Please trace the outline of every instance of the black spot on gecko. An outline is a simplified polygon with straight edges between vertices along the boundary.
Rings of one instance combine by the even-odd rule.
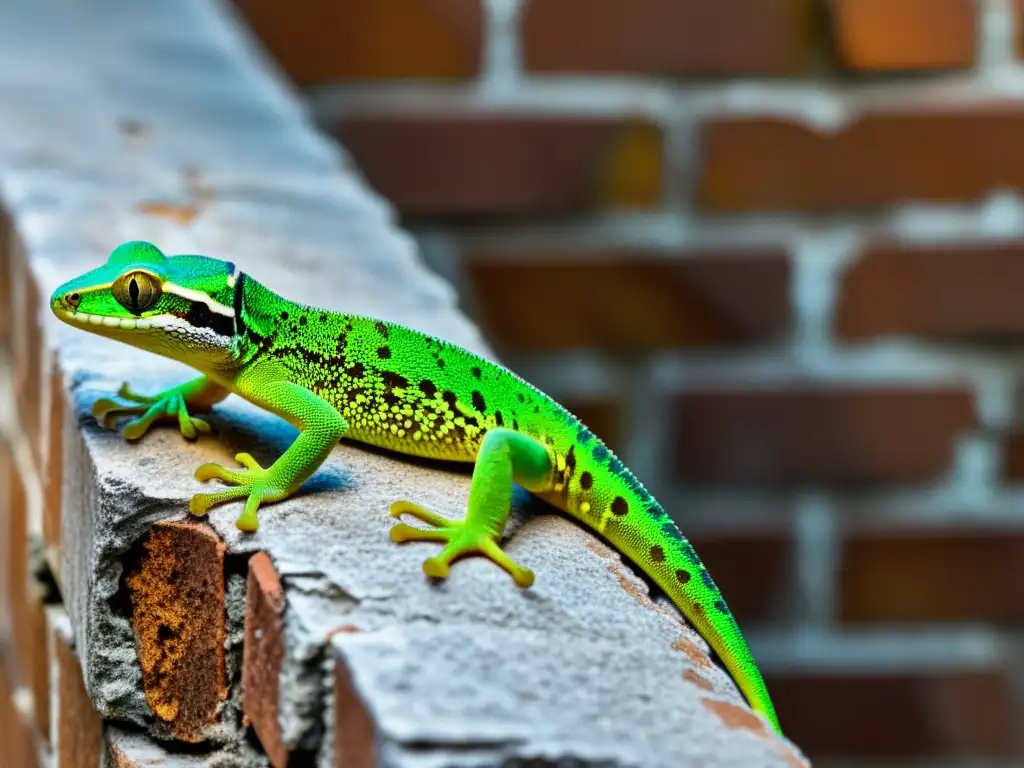
[[[431,380],[424,380],[419,383],[419,388],[422,393],[431,399],[436,395],[437,389],[436,385]]]
[[[442,393],[442,398],[448,405],[450,409],[455,410],[456,406],[457,398],[456,394],[453,391],[447,390]]]
[[[409,385],[409,381],[404,377],[399,374],[389,371],[382,372],[382,377],[385,385],[388,389],[403,388],[407,388]]]
[[[623,497],[619,496],[614,499],[611,505],[611,511],[617,516],[625,516],[629,510],[628,504]]]
[[[329,317],[328,313],[324,312],[320,314],[320,322],[325,323],[328,321]]]
[[[386,340],[389,336],[389,330],[387,325],[382,322],[378,321],[374,324],[376,329]]]
[[[439,358],[438,357],[437,362],[438,367],[443,369],[445,366],[445,362],[443,359]]]
[[[569,474],[571,475],[575,472],[577,461],[575,454],[575,445],[571,445],[566,455],[565,460]]]
[[[473,391],[471,397],[471,403],[473,408],[479,412],[483,413],[486,409],[486,403],[482,394],[478,391]]]
[[[665,551],[660,545],[656,545],[651,548],[650,552],[650,556],[653,562],[658,563],[664,562],[665,558]]]
[[[520,392],[521,393],[517,393],[517,397],[520,403],[521,403],[525,404],[526,400],[525,396],[524,394]]]
[[[496,423],[498,427],[504,427],[504,421],[502,413],[499,411],[495,411],[494,417]]]
[[[689,582],[691,578],[691,574],[687,571],[682,569],[676,569],[675,574],[677,581],[681,584],[685,584]]]
[[[585,470],[580,476],[580,485],[583,490],[589,490],[593,485],[593,477],[591,473]]]
[[[307,318],[305,315],[301,316],[299,320],[299,324],[302,326],[306,326],[308,322]]]
[[[350,377],[359,379],[364,377],[366,372],[365,366],[361,363],[356,362],[345,371]]]
[[[289,317],[289,313],[286,311],[282,311],[280,314],[280,319],[283,321],[287,321]]]
[[[378,348],[377,352],[379,359],[387,359],[391,358],[391,349],[387,346],[382,346]]]
[[[482,378],[482,370],[478,367],[473,367],[471,370],[472,375],[479,380]]]
[[[517,419],[513,418],[512,423],[512,427],[514,431],[518,431],[519,429],[519,425]]]

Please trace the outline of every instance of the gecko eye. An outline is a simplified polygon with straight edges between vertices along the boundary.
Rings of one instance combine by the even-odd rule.
[[[77,291],[66,296],[65,301],[67,305],[73,309],[77,309],[80,304],[81,300],[81,295]]]
[[[159,281],[149,273],[140,271],[132,271],[121,276],[115,281],[112,287],[113,296],[120,304],[133,313],[139,313],[153,306],[161,295],[161,289]]]

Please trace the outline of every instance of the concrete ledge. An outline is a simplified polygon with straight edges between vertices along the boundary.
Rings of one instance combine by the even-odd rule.
[[[79,14],[56,0],[18,0],[0,13],[0,191],[11,229],[2,252],[10,286],[9,321],[19,436],[31,457],[35,512],[29,535],[41,538],[68,616],[67,648],[74,647],[90,702],[104,719],[115,765],[139,765],[138,751],[187,742],[240,763],[286,765],[297,753],[326,765],[486,765],[534,759],[582,764],[768,766],[805,765],[791,745],[770,735],[677,613],[650,600],[645,585],[594,537],[537,505],[520,503],[514,515],[510,551],[538,574],[534,589],[519,591],[503,572],[480,560],[460,563],[447,583],[435,587],[419,570],[431,547],[390,543],[388,507],[393,498],[412,498],[452,516],[463,512],[469,476],[347,445],[340,445],[298,498],[262,510],[260,532],[247,536],[234,529],[235,505],[217,509],[203,522],[187,519],[187,499],[200,488],[191,475],[204,460],[228,463],[240,449],[267,463],[296,436],[287,424],[232,396],[211,417],[216,434],[187,445],[174,430],[157,429],[136,445],[96,425],[89,406],[128,379],[138,391],[155,392],[192,374],[181,366],[61,326],[46,312],[46,297],[59,282],[98,263],[123,239],[147,238],[171,253],[196,252],[225,257],[285,295],[315,305],[364,313],[400,322],[490,355],[476,330],[455,308],[454,291],[424,268],[409,238],[393,226],[391,208],[369,191],[339,151],[310,128],[302,111],[218,3],[130,4],[99,0]],[[267,756],[249,748],[250,724]]]

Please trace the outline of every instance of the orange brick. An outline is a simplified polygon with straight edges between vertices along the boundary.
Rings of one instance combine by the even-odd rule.
[[[691,483],[758,484],[773,486],[809,483],[902,483],[934,480],[950,468],[956,438],[977,424],[971,391],[954,387],[919,389],[910,387],[829,385],[789,382],[787,386],[764,389],[686,391],[678,395],[675,415],[676,454],[674,467],[680,479]]]
[[[62,449],[65,400],[63,378],[54,354],[51,366],[49,405],[49,425],[48,430],[46,476],[43,503],[43,536],[47,561],[55,579],[59,585],[62,579],[62,531],[61,514],[63,471],[63,453]]]
[[[9,217],[0,209],[0,349],[9,348],[11,343],[12,311],[11,258],[11,239],[13,235]]]
[[[605,249],[589,251],[534,251],[514,259],[506,252],[469,251],[465,260],[467,273],[474,288],[484,331],[500,345],[515,350],[558,350],[587,347],[629,354],[665,348],[733,346],[770,341],[787,330],[791,315],[789,299],[790,266],[787,253],[782,248],[760,247],[741,249],[722,248],[660,253]],[[529,286],[533,311],[523,312],[521,295],[508,289],[511,285]]]
[[[660,128],[641,118],[626,116],[539,116],[488,111],[449,113],[400,113],[347,115],[335,127],[335,133],[373,186],[407,215],[553,214],[612,208],[655,209],[661,202],[662,137]]]
[[[483,33],[483,13],[480,0],[309,0],[299,5],[283,4],[274,0],[234,0],[246,19],[269,52],[297,85],[305,86],[340,80],[369,80],[415,78],[457,79],[474,77],[480,69]]]
[[[30,725],[24,719],[14,700],[15,684],[5,665],[0,661],[0,746],[0,768],[33,768],[37,765],[35,746]],[[0,654],[4,654],[4,648],[0,640]]]
[[[376,765],[375,723],[354,685],[350,673],[342,659],[338,658],[335,662],[334,675],[334,768],[371,768]]]
[[[836,333],[843,339],[858,340],[881,336],[908,334],[945,339],[1014,339],[1024,336],[1024,315],[1019,310],[1019,286],[1024,279],[1024,240],[994,243],[957,243],[923,244],[878,243],[868,247],[843,276],[835,321]]]
[[[816,7],[806,0],[767,2],[760,0],[547,0],[525,3],[522,26],[524,64],[528,70],[541,73],[562,72],[676,74],[744,74],[779,75],[798,73],[808,65],[812,25]]]
[[[850,69],[867,71],[882,70],[957,69],[972,66],[976,53],[980,7],[978,0],[835,0],[833,15],[840,59]]]
[[[724,212],[783,210],[829,211],[847,208],[870,208],[905,201],[936,202],[972,202],[999,188],[1024,191],[1024,164],[1015,162],[1014,153],[1024,128],[1024,101],[995,101],[967,104],[938,96],[931,102],[869,110],[834,131],[824,131],[780,117],[741,116],[710,119],[699,129],[703,160],[698,186],[700,203],[707,211]]]

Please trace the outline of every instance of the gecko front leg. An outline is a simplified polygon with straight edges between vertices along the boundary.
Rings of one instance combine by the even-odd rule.
[[[216,479],[235,487],[218,492],[193,495],[189,507],[193,515],[204,515],[212,506],[236,499],[246,498],[245,506],[235,525],[242,531],[252,532],[258,529],[257,511],[262,502],[277,502],[292,496],[324,461],[348,428],[347,422],[329,403],[310,391],[285,379],[269,375],[262,368],[248,371],[234,384],[238,393],[255,404],[280,416],[300,430],[300,434],[280,457],[268,468],[262,468],[249,453],[239,453],[234,458],[246,469],[232,470],[215,463],[202,464],[195,472],[195,478],[200,481]]]
[[[100,398],[93,404],[92,413],[102,427],[109,428],[115,419],[122,416],[137,416],[125,425],[122,435],[129,440],[137,440],[147,432],[153,424],[163,421],[177,421],[181,435],[188,440],[193,440],[201,433],[211,432],[211,426],[203,419],[193,416],[190,411],[207,411],[214,405],[227,397],[229,391],[204,375],[192,380],[168,389],[153,396],[144,396],[133,392],[125,381],[115,396],[132,404],[125,405],[112,398]]]
[[[518,586],[528,587],[533,584],[534,574],[511,559],[498,544],[508,520],[515,482],[534,492],[550,490],[553,482],[551,455],[545,445],[535,439],[509,429],[495,428],[485,435],[478,453],[472,478],[466,517],[462,520],[451,520],[409,501],[396,501],[390,509],[393,517],[409,514],[434,528],[430,529],[416,528],[400,522],[391,529],[391,539],[396,542],[419,541],[439,541],[447,544],[441,552],[423,563],[424,573],[435,578],[447,578],[450,564],[457,558],[472,554],[483,555],[507,571]]]

